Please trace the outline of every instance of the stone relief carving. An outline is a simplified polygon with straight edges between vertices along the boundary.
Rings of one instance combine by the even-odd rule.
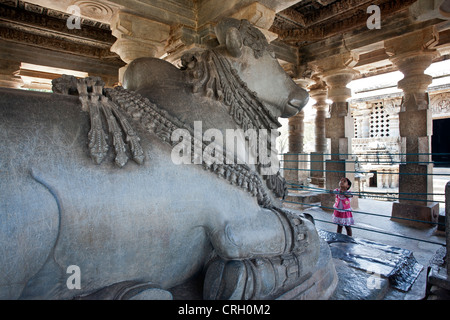
[[[5,160],[6,170],[0,172],[1,202],[21,216],[12,230],[22,230],[33,217],[40,216],[26,240],[31,250],[19,251],[15,247],[17,234],[0,233],[0,243],[4,244],[6,256],[0,259],[0,266],[13,282],[0,285],[0,296],[11,298],[72,299],[131,298],[144,295],[155,298],[170,298],[169,290],[196,276],[204,275],[203,297],[207,299],[281,299],[320,296],[321,292],[310,290],[311,283],[330,295],[338,282],[328,246],[320,241],[313,223],[305,216],[282,209],[270,191],[283,196],[287,187],[279,174],[263,177],[253,168],[244,164],[219,164],[203,160],[201,167],[222,179],[213,179],[196,166],[177,166],[167,157],[174,142],[170,138],[175,129],[183,128],[192,132],[191,120],[203,116],[221,123],[242,125],[241,117],[230,117],[229,109],[239,102],[249,116],[248,126],[271,129],[276,123],[268,108],[290,117],[308,101],[303,91],[292,82],[269,53],[265,52],[256,60],[255,51],[243,51],[243,60],[228,58],[235,67],[240,63],[265,61],[255,69],[269,72],[270,78],[259,78],[246,86],[237,67],[208,69],[214,77],[209,77],[199,89],[210,88],[215,99],[206,98],[202,92],[192,93],[192,83],[184,82],[186,73],[196,68],[179,70],[169,63],[156,59],[143,59],[130,66],[128,75],[137,80],[137,87],[130,81],[127,87],[105,88],[100,78],[75,79],[67,76],[54,81],[54,95],[7,92],[4,101],[0,102],[1,130],[10,138],[10,143],[0,146],[0,153]],[[81,291],[73,292],[66,288],[66,266],[78,263],[84,279]],[[278,101],[260,87],[250,88],[258,83],[283,84],[276,89],[286,95],[283,104],[272,105]],[[219,57],[237,53],[229,44],[208,54],[217,57],[216,63],[226,63]],[[220,89],[223,77],[229,77],[234,92]],[[36,200],[31,202],[18,201],[13,195],[19,187],[24,198]],[[30,264],[30,274],[21,274],[19,265]],[[193,134],[192,147],[206,148]],[[165,72],[166,78],[157,73],[153,83],[149,70]],[[200,54],[195,62],[212,61]],[[202,107],[213,112],[202,114]],[[220,90],[223,94],[222,102],[218,100]],[[22,150],[20,160],[14,156]],[[166,91],[162,93],[158,85],[162,85]],[[224,29],[232,29],[226,22]],[[48,156],[56,152],[58,157]]]
[[[450,94],[446,93],[444,93],[440,94],[430,95],[430,104],[433,116],[434,117],[440,117],[450,115]]]
[[[114,12],[114,11],[111,7],[100,1],[94,1],[78,0],[72,4],[77,6],[81,9],[81,13],[85,16],[91,18],[89,19],[106,21],[110,20]]]

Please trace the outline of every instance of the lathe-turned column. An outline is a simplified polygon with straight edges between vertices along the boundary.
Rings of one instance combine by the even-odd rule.
[[[309,156],[304,153],[304,112],[302,109],[298,114],[288,119],[289,131],[288,139],[289,145],[289,153],[284,155],[284,165],[285,171],[284,176],[287,181],[294,184],[289,186],[293,188],[299,187],[303,185],[307,185],[309,176],[308,166]],[[302,79],[296,79],[296,84],[305,89],[312,81],[311,79],[301,78]]]
[[[302,110],[296,115],[288,119],[289,129],[289,134],[288,138],[289,144],[289,153],[298,154],[303,153],[304,133],[304,111]]]
[[[346,87],[353,79],[353,77],[357,72],[351,68],[347,67],[341,69],[330,71],[324,74],[324,79],[328,86],[328,99],[333,101],[330,110],[331,117],[326,120],[326,137],[330,139],[331,160],[326,160],[325,164],[326,174],[326,189],[333,190],[338,187],[339,181],[342,177],[348,177],[352,182],[352,191],[359,191],[354,179],[355,163],[351,158],[352,150],[352,139],[354,135],[354,122],[349,111],[349,104],[347,101],[351,96],[351,89]],[[335,195],[322,196],[322,206],[329,207],[333,207]],[[352,207],[355,208],[359,205],[355,196],[352,200]]]
[[[309,91],[311,98],[317,101],[313,107],[316,109],[315,126],[315,152],[311,152],[311,183],[320,187],[325,187],[325,167],[324,162],[325,158],[323,154],[327,152],[327,147],[326,130],[325,126],[326,122],[326,117],[329,106],[327,102],[327,86],[320,78],[316,78],[316,83],[308,88],[311,90]]]
[[[284,155],[284,165],[285,171],[284,176],[287,181],[294,185],[290,185],[291,188],[297,188],[305,183],[304,177],[305,173],[300,171],[303,170],[302,156],[303,152],[304,132],[304,111],[302,110],[296,115],[288,119],[288,123],[289,129],[288,136],[289,152]]]
[[[399,116],[399,126],[402,143],[402,151],[405,155],[401,158],[406,162],[400,165],[399,170],[399,203],[394,203],[391,217],[406,217],[412,219],[437,222],[439,211],[438,203],[432,203],[433,183],[431,157],[432,117],[427,89],[432,82],[432,76],[425,74],[425,70],[430,66],[434,58],[438,57],[437,51],[430,47],[436,38],[431,28],[414,32],[394,40],[385,42],[386,52],[391,55],[391,60],[405,76],[399,81],[398,87],[403,90],[404,95]],[[407,198],[412,200],[401,199]]]
[[[349,104],[347,101],[351,96],[351,89],[346,87],[352,80],[356,72],[351,67],[338,70],[330,71],[324,77],[328,87],[328,99],[333,101],[330,110],[331,117],[326,120],[326,137],[330,139],[331,156],[331,160],[326,162],[326,169],[327,173],[326,184],[327,189],[333,189],[337,187],[340,178],[347,177],[353,181],[353,173],[345,171],[354,171],[354,165],[352,166],[352,162],[347,160],[351,159],[351,144],[354,133],[354,123],[349,111]]]

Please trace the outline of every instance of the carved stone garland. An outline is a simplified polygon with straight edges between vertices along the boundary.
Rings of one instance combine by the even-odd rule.
[[[216,99],[228,107],[228,112],[237,125],[245,131],[249,129],[278,129],[281,125],[276,117],[272,115],[268,109],[257,99],[257,94],[249,89],[245,82],[241,80],[236,71],[231,65],[229,61],[223,57],[214,50],[206,50],[208,51],[188,53],[182,57],[182,68],[186,73],[191,84],[193,93],[198,93],[201,89],[207,97]],[[287,188],[285,179],[279,173],[276,175],[265,175],[264,178],[269,189],[274,191],[277,196],[283,197],[286,193]],[[255,154],[258,143],[248,146]],[[269,137],[267,144],[271,149],[271,142]],[[254,50],[256,56],[261,50]],[[257,163],[261,163],[258,159]],[[249,142],[256,142],[252,140]]]
[[[53,81],[53,89],[55,93],[72,94],[78,93],[82,106],[83,111],[89,112],[90,116],[91,128],[88,136],[89,142],[89,149],[91,156],[96,163],[100,164],[106,156],[109,149],[108,135],[103,129],[103,117],[105,117],[116,155],[115,162],[119,167],[123,167],[127,162],[129,158],[126,152],[127,143],[133,159],[137,164],[142,164],[144,160],[144,152],[139,142],[139,138],[122,112],[135,121],[141,124],[146,130],[155,134],[164,142],[174,146],[179,142],[171,140],[173,131],[180,128],[188,130],[191,134],[191,140],[192,151],[194,151],[194,145],[201,146],[203,151],[208,145],[194,138],[193,129],[169,114],[138,94],[128,91],[121,87],[117,87],[113,89],[104,89],[104,84],[102,80],[95,77],[77,80],[72,77],[66,76]],[[271,201],[262,183],[260,176],[245,164],[226,164],[221,155],[217,155],[218,163],[209,161],[205,159],[202,163],[203,168],[212,172],[234,185],[238,186],[257,197],[259,205],[266,207],[271,207]],[[277,181],[282,178],[279,174],[275,176],[266,176],[268,187],[279,197],[283,197],[286,190],[286,185]],[[121,133],[125,133],[125,143]]]

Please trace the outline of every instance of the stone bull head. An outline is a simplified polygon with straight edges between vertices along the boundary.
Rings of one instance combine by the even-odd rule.
[[[216,26],[216,32],[217,37],[224,50],[228,51],[230,58],[229,60],[238,73],[240,77],[247,85],[249,89],[257,93],[259,99],[264,102],[271,112],[276,116],[286,118],[292,117],[300,111],[309,101],[309,94],[295,83],[286,73],[279,64],[263,33],[254,27],[246,20],[238,20],[229,18],[224,20]]]
[[[217,25],[216,33],[220,46],[210,50],[196,49],[183,55],[182,59],[182,74],[177,68],[162,60],[147,58],[138,59],[130,64],[124,78],[124,87],[130,90],[144,92],[144,96],[151,96],[154,101],[159,99],[152,93],[163,88],[167,89],[175,83],[194,83],[194,92],[198,92],[198,86],[205,86],[207,91],[211,92],[210,96],[214,95],[221,100],[221,90],[224,95],[223,80],[219,74],[215,74],[211,69],[212,57],[204,57],[213,51],[222,57],[226,57],[226,63],[231,70],[236,73],[236,77],[253,93],[257,96],[257,100],[264,104],[264,108],[274,120],[279,117],[288,118],[298,113],[309,102],[309,94],[295,83],[287,74],[280,65],[262,32],[255,28],[247,20],[226,19]],[[170,79],[163,79],[158,75],[163,72],[170,75]],[[201,59],[208,61],[201,71]],[[179,113],[179,109],[173,111],[174,114]],[[151,92],[151,87],[158,88]]]

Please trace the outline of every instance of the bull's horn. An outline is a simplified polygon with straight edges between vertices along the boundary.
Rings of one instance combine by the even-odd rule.
[[[242,51],[243,43],[242,37],[238,29],[234,27],[230,27],[232,28],[229,28],[226,34],[226,46],[229,52],[233,57],[238,58],[242,55]]]

